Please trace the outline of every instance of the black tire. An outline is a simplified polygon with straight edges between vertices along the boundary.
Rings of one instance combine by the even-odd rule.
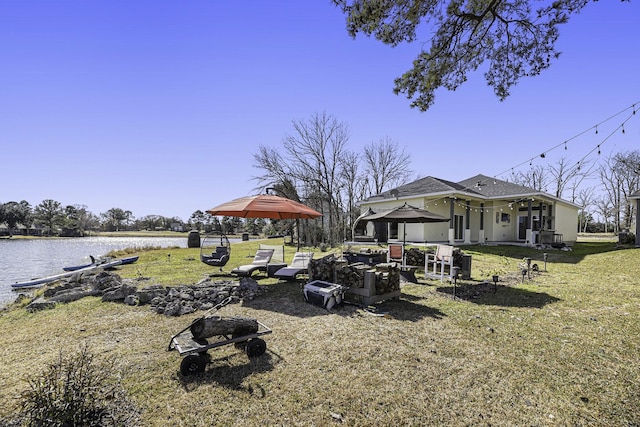
[[[252,358],[260,356],[264,354],[266,350],[266,342],[259,338],[255,338],[248,341],[246,345],[246,349],[245,350],[248,357]]]
[[[244,351],[246,347],[248,341],[246,340],[242,341],[239,341],[234,343],[234,347],[236,348]],[[242,337],[246,335],[248,335],[244,333],[241,333],[237,334],[233,334],[232,337],[234,339]],[[253,333],[253,331],[249,332],[252,333]]]
[[[180,367],[180,371],[183,376],[187,376],[194,375],[204,372],[206,365],[207,361],[205,356],[200,354],[191,354],[183,358]]]

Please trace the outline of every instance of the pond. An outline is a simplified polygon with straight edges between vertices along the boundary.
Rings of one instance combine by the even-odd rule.
[[[0,239],[0,308],[8,303],[14,301],[18,294],[12,290],[11,284],[63,272],[62,268],[68,266],[86,264],[90,262],[90,256],[98,257],[103,256],[111,251],[129,248],[161,247],[165,248],[174,247],[187,248],[187,237],[86,237],[82,238],[46,239]]]

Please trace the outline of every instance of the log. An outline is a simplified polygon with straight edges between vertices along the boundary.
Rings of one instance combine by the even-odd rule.
[[[190,329],[192,334],[195,339],[202,339],[215,336],[228,335],[236,337],[252,334],[258,332],[258,323],[256,319],[247,318],[236,316],[232,317],[211,316],[198,319],[191,325]]]

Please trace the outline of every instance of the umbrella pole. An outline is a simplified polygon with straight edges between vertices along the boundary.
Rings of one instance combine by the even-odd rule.
[[[300,249],[300,231],[299,222],[299,218],[296,218],[296,224],[297,242],[297,250],[299,253]]]

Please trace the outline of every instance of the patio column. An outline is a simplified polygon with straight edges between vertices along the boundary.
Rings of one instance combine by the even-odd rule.
[[[479,237],[479,241],[480,245],[485,243],[484,222],[484,203],[480,203],[480,222]]]
[[[465,244],[469,244],[471,243],[470,222],[470,202],[468,199],[466,202],[466,208],[465,227],[464,242]]]
[[[448,232],[448,241],[450,245],[454,245],[455,243],[455,232],[454,228],[455,224],[454,209],[455,208],[454,201],[455,200],[452,196],[449,200],[450,202],[450,219],[449,224],[450,226]]]
[[[528,214],[526,234],[526,244],[530,246],[533,246],[532,236],[533,238],[532,229],[532,202],[530,198],[528,201],[527,208]]]

